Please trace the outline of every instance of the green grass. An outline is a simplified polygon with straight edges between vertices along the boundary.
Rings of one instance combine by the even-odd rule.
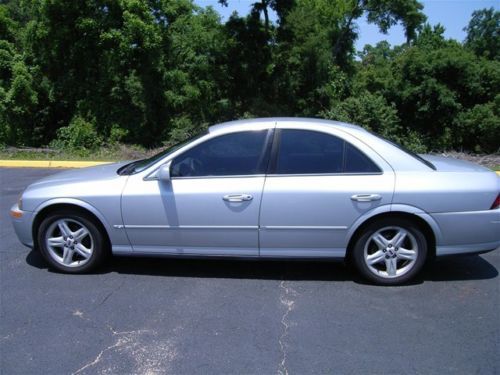
[[[106,154],[105,156],[100,153],[88,155],[77,155],[65,152],[55,153],[31,152],[30,151],[8,152],[2,151],[0,154],[0,159],[5,160],[60,160],[83,161],[110,161],[119,160],[120,158],[111,154]]]
[[[137,146],[121,145],[117,145],[113,147],[104,147],[98,150],[93,151],[85,150],[80,150],[72,152],[63,150],[27,150],[16,148],[6,148],[0,149],[0,160],[52,160],[75,161],[108,161],[129,160],[145,158],[158,150],[149,151]]]

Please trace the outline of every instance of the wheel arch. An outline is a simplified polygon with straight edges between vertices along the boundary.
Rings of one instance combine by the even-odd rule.
[[[346,250],[346,259],[350,260],[351,255],[355,242],[363,232],[364,229],[372,223],[383,218],[404,218],[416,224],[423,233],[427,241],[429,258],[434,258],[436,254],[436,246],[439,242],[441,237],[441,233],[438,225],[430,215],[415,207],[403,205],[386,205],[388,206],[379,207],[368,215],[366,215],[358,219],[348,232],[347,236],[348,240],[348,244]]]
[[[38,206],[35,212],[32,225],[32,234],[34,246],[37,246],[37,238],[38,230],[43,219],[53,212],[66,209],[82,213],[90,217],[102,232],[107,246],[110,250],[111,245],[110,234],[108,229],[108,225],[103,215],[91,205],[85,202],[75,199],[58,199],[47,201]]]

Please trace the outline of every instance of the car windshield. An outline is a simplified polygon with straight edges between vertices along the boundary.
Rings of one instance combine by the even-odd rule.
[[[121,175],[128,175],[138,173],[146,169],[161,159],[170,154],[174,152],[185,145],[207,134],[209,131],[204,131],[188,139],[169,147],[155,155],[149,158],[134,161],[118,169],[117,173]]]
[[[373,132],[369,132],[372,134],[381,139],[394,146],[400,150],[411,156],[427,166],[436,171],[436,167],[431,162],[427,160],[403,146],[382,136],[379,134]]]

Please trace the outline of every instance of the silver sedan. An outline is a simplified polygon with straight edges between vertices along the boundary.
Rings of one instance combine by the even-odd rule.
[[[413,154],[403,148],[357,126],[331,121],[293,118],[271,118],[238,121],[212,126],[204,133],[148,159],[62,172],[38,181],[29,186],[10,211],[16,232],[22,244],[39,249],[51,267],[67,273],[87,272],[102,263],[108,255],[136,255],[185,257],[294,258],[336,259],[351,261],[363,276],[375,283],[390,285],[404,283],[415,276],[429,257],[486,252],[500,247],[500,179],[493,171],[471,163],[443,157]]]

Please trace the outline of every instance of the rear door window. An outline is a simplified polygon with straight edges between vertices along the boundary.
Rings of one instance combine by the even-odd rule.
[[[286,129],[281,129],[280,131],[278,152],[277,152],[275,169],[274,173],[279,174],[327,174],[350,173],[377,173],[381,171],[372,160],[355,147],[342,139],[332,135],[320,132],[304,130]]]

